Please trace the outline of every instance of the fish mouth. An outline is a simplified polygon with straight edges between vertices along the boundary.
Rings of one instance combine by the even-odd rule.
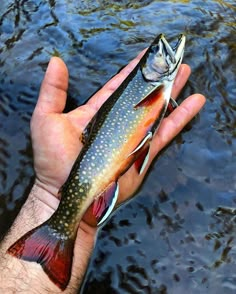
[[[184,52],[185,43],[186,37],[182,34],[180,35],[176,44],[173,48],[170,46],[163,33],[156,38],[151,46],[149,51],[147,55],[146,61],[142,69],[143,76],[147,80],[155,82],[159,82],[164,80],[173,81],[178,71],[178,69],[182,61]]]
[[[180,35],[176,44],[174,48],[173,49],[167,41],[164,35],[162,35],[164,34],[160,35],[159,44],[160,48],[162,48],[162,53],[165,57],[165,59],[168,65],[169,65],[169,70],[168,68],[169,75],[171,75],[177,71],[182,61],[183,57],[185,44],[186,38],[183,34]]]

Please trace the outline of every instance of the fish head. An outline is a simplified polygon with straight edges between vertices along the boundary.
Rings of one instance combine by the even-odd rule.
[[[172,48],[168,42],[163,34],[160,34],[154,41],[151,45],[147,51],[144,58],[144,62],[142,66],[142,73],[145,79],[152,82],[157,83],[161,83],[165,81],[174,81],[176,75],[178,71],[180,65],[182,61],[184,51],[185,43],[185,36],[181,34],[176,45]]]

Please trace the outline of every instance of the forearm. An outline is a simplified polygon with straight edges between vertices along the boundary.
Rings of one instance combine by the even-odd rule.
[[[26,202],[22,208],[12,227],[0,246],[0,293],[49,293],[59,293],[61,292],[48,278],[38,263],[23,261],[13,257],[6,253],[7,249],[20,237],[27,232],[45,221],[50,217],[57,207],[59,202],[57,198],[36,184],[35,184],[32,189]],[[74,268],[75,274],[65,293],[76,293],[81,282],[94,246],[95,238],[95,229],[87,228],[85,224],[82,224],[79,233],[82,237],[83,242],[77,241],[76,256],[81,255],[79,268]],[[79,235],[77,239],[81,239]]]

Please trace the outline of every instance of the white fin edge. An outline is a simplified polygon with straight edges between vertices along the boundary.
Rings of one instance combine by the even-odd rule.
[[[144,136],[144,138],[141,142],[135,149],[135,150],[130,153],[129,156],[133,154],[142,148],[147,141],[152,138],[153,135],[152,132],[148,132],[146,136],[145,138]]]
[[[141,168],[139,172],[139,175],[141,175],[146,167],[148,163],[150,155],[150,147],[148,151],[148,152],[144,160]]]
[[[97,225],[98,226],[102,224],[109,216],[114,208],[117,200],[118,199],[119,191],[119,185],[118,182],[116,188],[113,199],[112,200],[111,204],[108,209],[104,216],[102,218]]]

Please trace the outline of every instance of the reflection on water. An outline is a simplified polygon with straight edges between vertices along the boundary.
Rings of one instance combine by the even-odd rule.
[[[235,1],[139,1],[135,3],[131,1],[83,1],[57,0],[44,1],[6,0],[1,2],[0,13],[0,64],[1,68],[0,97],[0,235],[4,234],[25,199],[33,179],[32,156],[29,132],[29,122],[36,101],[41,80],[50,56],[57,54],[64,59],[70,69],[69,108],[82,103],[107,80],[151,42],[155,35],[164,32],[169,40],[175,39],[178,34],[184,32],[187,36],[185,60],[192,68],[192,76],[180,99],[194,92],[200,92],[206,95],[208,104],[187,130],[183,132],[157,160],[138,195],[125,206],[119,209],[100,232],[97,245],[89,267],[83,287],[82,293],[187,293],[236,293],[236,245],[235,241],[236,227],[235,211],[236,203],[235,147],[236,127],[235,113],[236,107],[235,68]]]

